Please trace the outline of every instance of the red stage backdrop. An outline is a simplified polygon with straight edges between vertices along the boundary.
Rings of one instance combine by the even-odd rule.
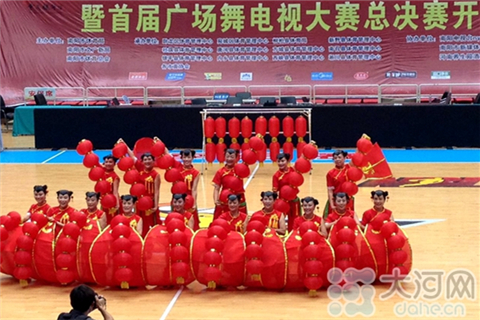
[[[0,1],[1,63],[1,94],[10,100],[23,99],[24,87],[151,86],[226,85],[371,84],[396,83],[414,84],[425,83],[465,83],[480,82],[480,32],[479,1],[282,1],[120,1],[103,1]]]

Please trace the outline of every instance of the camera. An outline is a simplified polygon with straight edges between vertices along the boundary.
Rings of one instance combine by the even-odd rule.
[[[100,307],[99,306],[99,305],[104,308],[106,308],[106,298],[102,296],[97,294],[96,297],[98,300],[96,302],[96,308]]]

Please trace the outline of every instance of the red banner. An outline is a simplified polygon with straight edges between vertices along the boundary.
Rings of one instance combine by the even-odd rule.
[[[0,5],[1,77],[1,94],[8,99],[22,98],[24,87],[172,86],[215,85],[298,85],[462,83],[480,82],[480,34],[479,1],[272,1],[141,1],[2,1]]]

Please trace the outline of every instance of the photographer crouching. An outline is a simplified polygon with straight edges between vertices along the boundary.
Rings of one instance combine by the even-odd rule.
[[[68,313],[62,313],[58,316],[57,320],[94,320],[87,315],[96,309],[98,309],[102,315],[104,320],[114,320],[114,318],[107,312],[106,307],[106,299],[102,296],[98,295],[93,289],[83,284],[76,287],[71,291],[70,296],[70,302],[73,309]]]

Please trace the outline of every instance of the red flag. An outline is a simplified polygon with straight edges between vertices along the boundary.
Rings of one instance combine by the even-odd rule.
[[[365,158],[368,164],[364,167],[361,168],[364,173],[366,178],[378,178],[380,179],[393,177],[391,170],[387,162],[382,150],[378,144],[379,143],[375,143],[372,148],[369,152],[365,154]]]

